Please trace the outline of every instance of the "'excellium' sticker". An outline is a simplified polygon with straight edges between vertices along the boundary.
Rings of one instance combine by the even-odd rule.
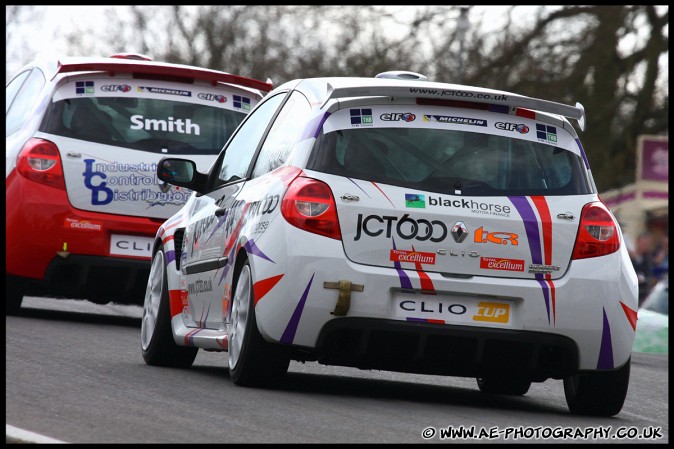
[[[64,228],[69,229],[73,229],[85,231],[102,231],[102,223],[98,222],[94,222],[87,220],[81,220],[73,218],[65,218],[64,223]]]
[[[433,253],[413,251],[400,250],[392,249],[390,252],[390,260],[396,262],[407,262],[414,263],[431,264],[431,265],[435,264],[435,254]]]
[[[480,268],[484,269],[488,269],[510,271],[524,272],[524,260],[487,257],[481,257],[480,262]]]

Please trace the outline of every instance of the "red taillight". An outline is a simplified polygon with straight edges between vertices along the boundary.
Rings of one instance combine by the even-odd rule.
[[[328,185],[321,181],[303,177],[298,177],[291,183],[282,200],[281,211],[284,218],[291,224],[303,230],[335,239],[341,240],[341,233],[336,210],[336,206],[332,192]]]
[[[66,190],[64,176],[59,153],[57,146],[52,142],[46,140],[35,138],[31,138],[24,146],[18,156],[17,161],[17,170],[19,174],[33,181],[64,190]]]
[[[601,256],[613,253],[619,249],[620,245],[620,239],[617,226],[606,206],[600,202],[594,202],[586,205],[582,210],[579,229],[574,248],[572,259],[581,259]]]

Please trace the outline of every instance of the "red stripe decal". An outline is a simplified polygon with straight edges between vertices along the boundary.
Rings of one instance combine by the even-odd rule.
[[[623,310],[633,329],[634,330],[636,331],[636,326],[638,317],[637,316],[637,311],[634,310],[625,305],[621,300],[620,302],[620,306],[621,305]]]
[[[544,196],[532,196],[531,198],[539,214],[542,228],[543,242],[544,264],[551,265],[552,261],[552,224],[550,211]],[[556,314],[555,287],[550,274],[546,274],[546,282],[550,288],[553,325],[554,326],[556,319]]]
[[[551,264],[552,248],[552,225],[550,212],[544,197],[540,196],[532,196],[531,198],[538,211],[542,224],[544,251],[544,262],[547,266]]]
[[[183,309],[183,290],[169,290],[169,300],[170,314],[171,318],[181,313]]]
[[[423,271],[422,263],[415,261],[415,267],[419,275],[420,280],[421,284],[421,293],[434,295],[436,294],[433,283],[428,274]],[[415,253],[416,251],[412,244],[412,249]]]
[[[391,204],[394,208],[395,210],[396,208],[394,204],[381,188],[374,182],[371,182],[386,198]]]
[[[254,298],[254,305],[271,290],[280,280],[284,275],[282,274],[275,276],[256,282],[253,286]]]

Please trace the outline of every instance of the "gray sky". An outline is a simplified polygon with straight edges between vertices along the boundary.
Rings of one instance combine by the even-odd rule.
[[[63,34],[74,29],[85,29],[105,30],[106,23],[104,11],[113,8],[124,10],[126,6],[114,6],[110,5],[94,6],[68,6],[64,5],[50,6],[42,5],[38,6],[41,17],[40,23],[32,23],[16,27],[11,24],[7,23],[7,30],[11,30],[12,35],[7,37],[6,66],[6,78],[12,76],[25,64],[29,62],[40,54],[72,56],[104,56],[111,52],[101,44],[96,44],[101,53],[97,55],[75,55],[67,53],[68,49],[66,40]],[[497,24],[508,6],[490,6],[480,5],[471,7],[470,15],[477,20],[477,16],[484,16],[482,24]],[[414,8],[414,6],[391,6],[392,9],[399,10],[406,8]],[[524,6],[520,8],[538,8],[538,6]]]

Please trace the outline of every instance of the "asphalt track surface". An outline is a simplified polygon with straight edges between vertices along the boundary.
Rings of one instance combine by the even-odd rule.
[[[613,418],[578,417],[568,413],[561,381],[552,380],[533,384],[529,392],[523,397],[490,396],[480,393],[474,379],[371,371],[292,362],[287,377],[277,390],[241,388],[231,383],[226,366],[226,354],[201,351],[190,370],[146,366],[140,352],[140,307],[111,305],[101,306],[84,301],[26,298],[20,315],[6,318],[6,442],[11,443],[278,443],[532,443],[668,443],[668,354],[634,354],[629,394],[622,412]],[[471,429],[482,437],[465,437]],[[464,431],[464,438],[448,434]]]

